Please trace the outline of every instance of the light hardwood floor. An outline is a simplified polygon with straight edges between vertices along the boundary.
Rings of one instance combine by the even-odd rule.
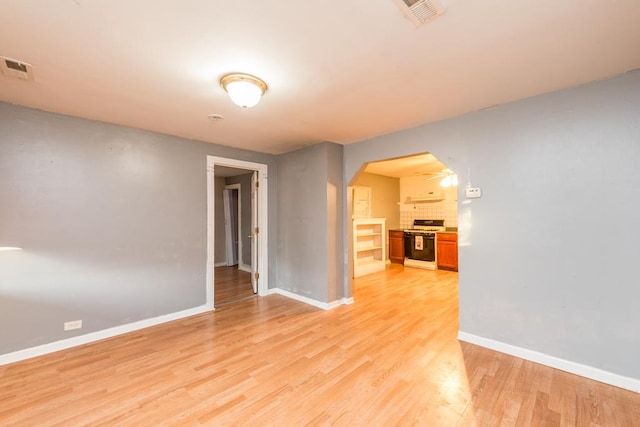
[[[276,295],[243,300],[204,314],[0,368],[0,426],[101,425],[108,426],[205,425],[292,426],[316,425],[365,426],[513,426],[638,426],[640,418],[640,395],[457,341],[457,272],[430,272],[393,265],[384,272],[355,280],[355,304],[325,311]]]
[[[250,273],[240,270],[237,266],[223,267],[216,267],[214,270],[214,279],[215,283],[214,290],[214,302],[216,307],[247,298],[255,296],[251,283]]]

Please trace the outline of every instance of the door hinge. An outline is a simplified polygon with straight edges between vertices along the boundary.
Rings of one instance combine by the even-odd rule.
[[[259,227],[255,227],[255,234],[259,234]]]
[[[255,187],[258,188],[259,188],[259,181],[256,181],[255,183]]]
[[[256,280],[260,279],[259,278],[259,272],[255,272],[254,275]]]

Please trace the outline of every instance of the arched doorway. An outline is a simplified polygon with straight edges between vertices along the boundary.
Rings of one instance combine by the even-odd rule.
[[[430,153],[421,153],[413,155],[364,163],[347,187],[349,260],[349,281],[363,273],[368,273],[370,269],[360,270],[359,265],[359,255],[368,264],[376,255],[369,255],[377,245],[368,237],[358,237],[369,229],[361,227],[361,223],[383,223],[385,228],[384,245],[385,267],[392,263],[400,264],[404,268],[423,268],[427,271],[440,269],[457,271],[458,190],[457,175],[443,163]],[[433,234],[433,241],[415,239],[408,243],[404,231],[416,227],[415,223],[426,220],[438,227],[441,233]],[[433,253],[433,262],[414,261],[413,257],[418,258],[431,259],[427,256],[415,255]],[[372,218],[367,222],[366,217]],[[359,251],[361,245],[364,249]]]

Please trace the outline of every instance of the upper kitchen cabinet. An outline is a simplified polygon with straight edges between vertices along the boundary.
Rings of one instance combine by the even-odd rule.
[[[353,218],[367,218],[371,217],[371,195],[372,191],[371,187],[363,186],[353,186]]]

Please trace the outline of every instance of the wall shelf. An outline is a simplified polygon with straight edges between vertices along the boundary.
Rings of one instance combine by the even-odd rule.
[[[384,270],[386,265],[386,246],[385,225],[386,219],[382,218],[361,218],[353,220],[354,278],[375,272]]]

